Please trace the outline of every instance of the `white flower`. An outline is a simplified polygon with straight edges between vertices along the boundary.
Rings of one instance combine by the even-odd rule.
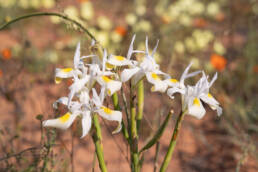
[[[219,117],[222,113],[222,109],[216,99],[209,93],[209,89],[217,78],[217,72],[214,76],[210,83],[208,82],[208,78],[203,72],[203,76],[202,77],[197,83],[194,87],[190,86],[188,86],[183,97],[183,110],[187,110],[188,114],[196,117],[199,119],[200,119],[204,116],[206,111],[205,110],[202,104],[201,100],[209,105],[213,110],[217,110],[217,113]]]
[[[146,47],[145,56],[143,60],[140,64],[136,64],[132,65],[130,69],[125,69],[121,74],[121,81],[124,82],[125,82],[132,78],[132,84],[135,85],[137,84],[139,80],[141,80],[145,75],[147,79],[147,80],[154,85],[152,89],[152,91],[159,91],[163,92],[166,90],[167,86],[168,85],[164,82],[162,82],[160,75],[168,76],[166,74],[161,71],[160,72],[159,66],[155,61],[154,57],[153,57],[158,45],[158,40],[151,54],[149,54],[148,45],[148,38],[146,38]],[[129,52],[131,52],[130,49]]]
[[[102,88],[99,96],[98,96],[96,91],[93,87],[92,92],[93,92],[93,96],[92,100],[94,104],[96,109],[93,111],[99,114],[102,117],[108,120],[115,121],[117,121],[119,124],[117,128],[112,132],[113,134],[117,133],[121,130],[122,126],[121,124],[122,120],[122,113],[119,111],[112,110],[109,108],[103,105],[104,98],[105,94],[105,88]]]
[[[98,96],[96,91],[93,87],[92,91],[93,95],[92,99],[90,99],[89,93],[87,89],[82,90],[79,96],[79,101],[71,101],[69,106],[68,101],[69,103],[69,98],[67,97],[62,97],[56,101],[53,105],[54,108],[57,109],[59,103],[63,104],[67,106],[69,110],[66,114],[60,117],[55,119],[51,119],[43,121],[43,127],[52,127],[65,130],[69,128],[77,117],[80,116],[82,117],[81,121],[82,125],[82,134],[81,138],[82,138],[87,135],[91,128],[92,122],[91,116],[95,113],[99,114],[102,117],[108,120],[115,121],[117,121],[119,124],[117,128],[113,133],[116,133],[120,131],[122,126],[121,124],[122,118],[122,114],[120,111],[116,111],[112,110],[107,107],[104,106],[103,103],[105,96],[105,88],[102,88],[101,91],[100,95]]]
[[[102,87],[106,88],[107,92],[108,95],[110,96],[114,94],[116,92],[121,89],[122,83],[119,81],[118,81],[111,79],[111,76],[115,77],[116,74],[109,71],[105,71],[106,65],[106,58],[107,54],[105,50],[104,49],[104,54],[102,60],[103,58],[102,67],[102,72],[100,69],[99,65],[95,64],[91,64],[90,67],[90,76],[89,87],[87,88],[91,88],[95,82],[96,80]]]
[[[71,126],[73,122],[76,118],[77,116],[81,114],[80,108],[81,106],[82,105],[78,102],[71,102],[70,104],[69,111],[64,115],[58,118],[54,119],[47,120],[43,121],[43,127],[53,127],[65,130]],[[57,108],[59,103],[61,103],[65,105],[68,105],[68,97],[61,97],[60,99],[56,101],[53,105],[54,108]]]
[[[108,64],[115,66],[125,66],[129,65],[129,66],[134,64],[137,62],[135,61],[130,60],[131,57],[133,53],[144,53],[144,51],[134,50],[133,47],[134,42],[135,38],[135,35],[134,35],[131,41],[127,55],[127,57],[112,55],[110,55],[107,61],[107,65]]]
[[[77,45],[77,46],[74,57],[74,68],[66,68],[60,69],[62,68],[56,68],[55,75],[55,81],[57,84],[61,82],[63,78],[70,78],[76,75],[77,77],[78,75],[80,76],[82,75],[82,71],[87,72],[87,70],[84,66],[83,63],[80,58],[80,41]]]
[[[178,81],[177,79],[171,78],[164,80],[166,81],[163,81],[167,83],[169,87],[172,87],[172,88],[169,88],[167,91],[168,96],[173,99],[175,97],[173,96],[176,92],[177,93],[185,94],[185,90],[186,88],[184,82],[184,80],[190,77],[192,77],[200,73],[200,71],[193,72],[188,74],[188,72],[190,68],[192,65],[192,63],[190,63],[186,68],[182,75],[181,76],[180,80]]]

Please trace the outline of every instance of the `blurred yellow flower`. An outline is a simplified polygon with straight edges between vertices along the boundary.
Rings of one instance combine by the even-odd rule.
[[[34,0],[30,1],[31,8],[32,7],[37,9],[40,8],[41,4],[41,1],[39,0]]]
[[[110,20],[105,16],[101,16],[97,18],[97,22],[99,27],[102,29],[106,30],[110,30],[112,28],[112,24]]]
[[[213,47],[214,51],[218,54],[222,55],[226,53],[226,50],[222,43],[218,41],[215,41]]]
[[[214,17],[220,12],[220,7],[218,3],[216,2],[210,2],[207,6],[207,14]]]
[[[136,31],[140,31],[147,32],[151,31],[152,27],[151,28],[151,23],[149,21],[145,20],[143,20],[139,21],[139,22],[135,27]]]
[[[29,8],[29,1],[27,0],[19,0],[18,2],[20,7],[24,8],[25,9]]]
[[[14,4],[15,6],[16,0],[0,0],[0,7],[8,8],[13,6]]]
[[[188,10],[190,14],[194,15],[198,15],[202,14],[205,10],[205,7],[203,3],[198,1],[196,1],[190,6],[190,10]]]
[[[93,18],[94,16],[94,9],[92,4],[89,0],[88,2],[83,2],[81,5],[80,13],[81,13],[82,18],[87,19],[85,20],[89,20]]]
[[[185,51],[185,46],[184,45],[181,41],[177,41],[174,46],[174,50],[178,53],[183,54]]]
[[[180,15],[179,19],[179,23],[183,25],[184,26],[190,26],[192,22],[192,21],[191,17],[187,14],[183,14],[181,15]]]
[[[118,33],[115,31],[114,30],[111,34],[111,40],[116,43],[121,42],[122,38],[122,36]]]
[[[64,13],[70,17],[71,18],[77,20],[79,17],[78,11],[76,7],[72,6],[68,6],[64,9]]]
[[[103,47],[107,47],[109,42],[109,33],[104,31],[101,31],[96,33],[96,38],[100,43]]]
[[[136,14],[140,16],[143,16],[146,12],[146,7],[143,5],[138,5],[140,6],[136,6]]]
[[[55,16],[51,16],[50,18],[51,22],[55,24],[59,24],[61,21],[60,17]]]
[[[125,19],[129,26],[130,25],[134,25],[135,24],[137,20],[137,16],[136,15],[132,13],[128,13],[125,18]]]
[[[42,0],[42,6],[46,8],[53,8],[55,5],[55,0]]]

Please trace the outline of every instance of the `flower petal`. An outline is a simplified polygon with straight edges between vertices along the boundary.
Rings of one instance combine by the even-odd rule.
[[[185,94],[185,89],[180,88],[176,87],[171,87],[173,88],[169,88],[167,91],[167,95],[172,99],[174,99],[174,96],[173,96],[175,93],[179,93],[183,95]]]
[[[82,115],[82,122],[81,120],[82,124],[82,134],[81,138],[85,137],[87,135],[91,128],[91,125],[92,121],[90,113],[92,112],[89,111],[85,111]]]
[[[96,111],[100,116],[108,120],[113,121],[117,121],[119,123],[118,127],[114,132],[116,133],[120,131],[121,129],[122,113],[119,111],[115,111],[108,108],[104,106],[103,106],[98,110]]]
[[[68,112],[64,115],[56,119],[54,119],[46,120],[42,122],[44,128],[45,127],[52,127],[65,130],[71,126],[71,125],[78,115],[72,114]]]
[[[211,109],[216,110],[217,110],[217,113],[219,117],[222,113],[222,109],[223,108],[219,107],[219,102],[209,93],[207,94],[203,94],[200,96],[201,100],[208,104],[209,105]]]
[[[162,93],[166,91],[168,86],[164,81],[157,81],[154,85],[153,87],[152,85],[151,91],[153,92],[158,91]]]
[[[74,72],[73,68],[66,68],[60,69],[62,68],[56,68],[55,73],[55,81],[58,85],[62,80],[64,78],[68,78],[73,77]]]
[[[108,60],[107,62],[112,65],[117,66],[121,66],[132,65],[131,61],[122,56],[117,56],[111,55]]]
[[[189,102],[188,107],[188,114],[194,116],[199,119],[200,119],[204,116],[206,111],[205,110],[199,98],[193,98],[195,99],[191,99],[193,100]]]
[[[68,104],[68,97],[62,97],[60,98],[56,101],[53,103],[53,107],[54,109],[58,109],[58,104],[60,103],[66,105]]]
[[[80,62],[80,42],[78,42],[75,53],[74,58],[74,67],[77,68],[79,66]]]
[[[121,89],[122,83],[119,81],[111,80],[111,81],[107,83],[107,92],[109,96],[113,95],[114,93]]]
[[[121,74],[121,81],[124,82],[128,81],[130,78],[138,72],[139,72],[140,68],[139,67],[135,67],[131,69],[124,69]]]

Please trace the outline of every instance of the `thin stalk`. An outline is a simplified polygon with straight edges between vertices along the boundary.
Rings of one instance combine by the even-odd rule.
[[[92,136],[95,146],[97,156],[99,164],[99,166],[102,172],[107,172],[106,164],[105,163],[104,158],[103,147],[101,141],[102,141],[102,137],[101,130],[97,115],[93,115],[93,122],[95,129],[95,131]]]
[[[71,130],[71,146],[70,159],[71,163],[70,161],[71,165],[71,172],[74,172],[74,137],[73,130]]]
[[[139,170],[138,166],[139,164],[138,144],[138,135],[137,131],[136,114],[135,99],[134,90],[131,84],[130,89],[130,125],[131,129],[130,132],[130,136],[131,144],[130,142],[131,160],[131,167],[133,172],[138,172]]]
[[[4,24],[0,26],[0,30],[2,30],[13,23],[14,23],[21,20],[33,17],[40,16],[56,16],[68,21],[74,24],[84,31],[90,38],[96,41],[96,38],[83,26],[78,22],[76,20],[72,19],[67,16],[57,13],[51,12],[42,12],[38,13],[34,13],[21,16],[18,17],[11,20]]]
[[[139,132],[141,121],[143,117],[144,101],[144,83],[143,78],[140,82],[139,80],[138,87],[138,107],[137,122],[137,129]]]
[[[116,93],[115,93],[112,95],[112,99],[115,111],[116,110],[121,110],[121,108],[119,104],[118,94]],[[122,132],[126,140],[129,142],[129,135],[123,120],[122,121]]]
[[[173,134],[171,138],[170,144],[164,160],[163,161],[162,166],[161,164],[160,172],[165,172],[171,160],[174,150],[178,136],[179,130],[180,130],[181,124],[183,120],[184,116],[186,112],[187,111],[181,111],[177,119],[176,124],[174,129]]]

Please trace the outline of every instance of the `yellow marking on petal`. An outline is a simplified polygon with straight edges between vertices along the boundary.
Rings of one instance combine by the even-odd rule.
[[[122,56],[114,56],[115,59],[119,61],[124,61],[126,59]]]
[[[154,80],[160,80],[160,78],[156,73],[152,73],[151,75]]]
[[[66,114],[59,118],[58,119],[63,123],[67,122],[70,118],[71,115],[68,111]]]
[[[170,79],[169,81],[173,83],[177,83],[179,81],[175,79]]]
[[[108,108],[103,106],[103,107],[100,108],[104,110],[103,111],[107,114],[110,115],[112,114],[112,110]]]
[[[214,97],[212,96],[209,92],[207,96],[210,98]]]
[[[193,101],[193,104],[199,107],[200,105],[200,100],[197,98],[196,97]]]
[[[103,81],[107,83],[111,81],[111,79],[110,79],[106,76],[102,76]]]
[[[70,68],[63,68],[65,69],[61,69],[61,71],[67,73],[72,71],[74,69]]]
[[[154,92],[155,90],[155,86],[152,86],[151,88],[151,92]]]
[[[108,94],[110,97],[111,93],[111,90],[109,88],[108,90]]]
[[[109,63],[106,63],[106,67],[107,69],[111,69],[115,68],[115,66]]]
[[[58,77],[55,77],[55,83],[58,84],[62,81],[62,78]]]

